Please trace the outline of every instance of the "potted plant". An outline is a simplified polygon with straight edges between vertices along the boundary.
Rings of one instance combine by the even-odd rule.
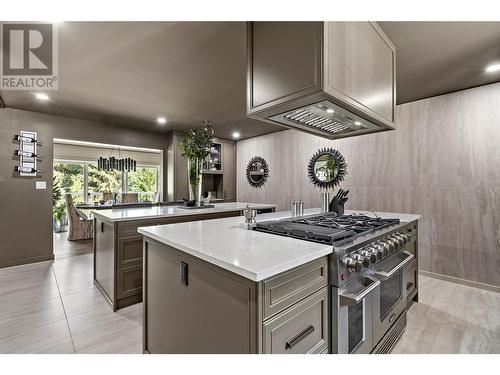
[[[179,147],[181,154],[186,160],[188,165],[189,198],[188,200],[195,201],[197,205],[201,205],[202,168],[203,161],[210,153],[210,148],[213,146],[214,134],[212,127],[208,125],[208,121],[202,121],[202,128],[196,129],[190,129],[185,137],[180,140]]]
[[[53,180],[53,226],[54,232],[63,232],[63,221],[65,214],[65,203],[60,201],[62,195],[59,181],[54,175]]]

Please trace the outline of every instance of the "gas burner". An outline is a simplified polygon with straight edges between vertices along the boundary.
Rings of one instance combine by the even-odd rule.
[[[268,232],[315,242],[330,244],[335,246],[339,246],[349,242],[361,235],[367,234],[394,224],[398,224],[400,219],[386,219],[369,217],[365,215],[338,215],[334,213],[326,213],[326,214],[304,217],[297,219],[287,219],[258,223],[254,229],[260,231]]]

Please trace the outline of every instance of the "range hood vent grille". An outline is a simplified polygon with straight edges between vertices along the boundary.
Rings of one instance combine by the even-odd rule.
[[[304,109],[290,112],[283,117],[288,120],[306,126],[312,127],[335,134],[349,129],[348,125],[338,121],[337,119],[326,118]]]
[[[324,101],[293,110],[270,117],[271,120],[288,126],[301,128],[317,134],[328,134],[330,138],[354,133],[359,134],[370,132],[378,128],[378,126],[356,115],[329,101],[325,100]]]

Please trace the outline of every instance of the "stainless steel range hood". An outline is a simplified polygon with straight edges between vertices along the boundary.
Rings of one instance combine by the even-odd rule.
[[[361,117],[356,115],[333,103],[325,100],[315,104],[310,105],[269,117],[270,120],[284,125],[320,135],[330,138],[338,138],[344,136],[348,136],[359,135],[380,130],[378,126]]]
[[[247,115],[252,118],[285,126],[331,139],[341,138],[394,129],[395,85],[395,48],[375,22],[249,22],[247,32],[248,69],[247,86]]]

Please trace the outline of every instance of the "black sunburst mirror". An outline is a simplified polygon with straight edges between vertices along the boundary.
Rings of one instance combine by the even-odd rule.
[[[311,158],[308,165],[308,177],[313,184],[320,188],[328,189],[333,188],[341,183],[344,179],[347,172],[347,165],[344,157],[338,150],[331,148],[324,148],[317,151]]]
[[[268,179],[269,175],[269,168],[268,164],[265,159],[259,156],[257,156],[250,159],[247,166],[246,171],[246,176],[248,181],[251,186],[255,188],[262,187]]]

